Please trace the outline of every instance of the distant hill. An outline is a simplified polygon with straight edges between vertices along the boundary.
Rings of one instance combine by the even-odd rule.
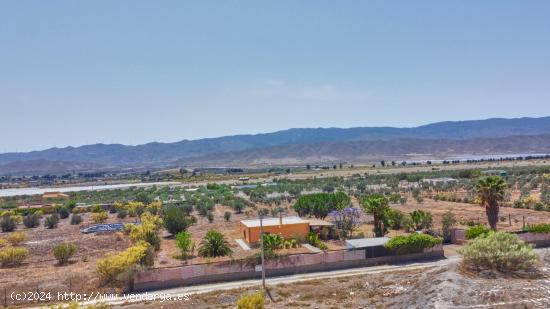
[[[13,168],[5,164],[14,163],[22,167],[25,161],[35,161],[28,166],[38,166],[36,162],[42,162],[41,165],[48,165],[44,162],[69,162],[67,169],[73,164],[94,164],[107,168],[113,168],[139,166],[161,166],[175,162],[199,162],[201,157],[221,158],[220,154],[251,150],[260,153],[265,148],[285,146],[287,150],[316,147],[326,147],[332,143],[362,141],[387,141],[401,139],[400,152],[407,153],[413,152],[404,145],[406,140],[425,139],[465,140],[523,135],[539,135],[550,134],[550,116],[540,118],[525,118],[507,119],[497,118],[482,120],[440,122],[412,128],[379,127],[333,128],[314,128],[292,129],[270,133],[250,135],[240,135],[193,140],[184,140],[173,143],[150,143],[136,146],[96,144],[77,147],[55,148],[24,153],[10,153],[0,154],[0,172],[11,172]],[[345,145],[369,145],[373,143],[351,143]],[[456,149],[460,150],[460,143],[456,143]],[[353,156],[350,152],[354,149],[350,147],[347,153]],[[320,146],[302,146],[315,144]],[[417,146],[411,143],[410,147]],[[65,163],[59,163],[61,167]]]
[[[494,138],[478,138],[461,140],[451,139],[430,139],[402,138],[389,140],[326,142],[307,144],[293,144],[217,154],[200,157],[182,159],[177,162],[182,165],[197,167],[207,166],[211,167],[222,166],[254,166],[277,165],[306,164],[346,161],[347,162],[364,163],[382,160],[400,160],[450,159],[470,156],[491,155],[544,154],[550,154],[550,135],[524,135]]]
[[[72,162],[64,161],[31,160],[33,161],[23,161],[11,162],[6,164],[0,165],[0,175],[9,173],[12,174],[29,174],[38,173],[42,174],[63,172],[68,171],[73,171],[77,172],[82,171],[90,171],[99,169],[104,167],[102,165],[93,163]]]

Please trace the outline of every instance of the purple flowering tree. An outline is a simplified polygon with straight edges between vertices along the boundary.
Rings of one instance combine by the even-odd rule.
[[[362,211],[360,209],[349,207],[342,210],[335,210],[330,212],[329,216],[336,227],[340,232],[341,237],[345,239],[350,238],[353,234],[353,233],[361,224]]]

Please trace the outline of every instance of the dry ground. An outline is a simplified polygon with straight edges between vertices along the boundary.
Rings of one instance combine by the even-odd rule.
[[[44,218],[40,227],[27,229],[22,225],[18,225],[17,232],[24,232],[28,239],[21,245],[29,250],[29,256],[20,267],[0,268],[0,291],[2,295],[0,304],[4,304],[3,294],[4,290],[13,292],[18,291],[48,291],[53,292],[62,291],[87,292],[99,289],[95,267],[97,260],[107,253],[125,250],[129,245],[128,239],[117,240],[113,233],[96,235],[80,233],[79,229],[91,224],[91,214],[82,214],[83,222],[79,225],[70,225],[70,219],[61,219],[56,229],[46,229],[43,225]],[[77,245],[78,249],[76,254],[68,265],[58,266],[52,252],[53,247],[62,242],[69,242]],[[120,222],[114,215],[110,215],[108,222]],[[1,233],[0,237],[6,237],[10,233]],[[127,218],[126,222],[134,219]]]
[[[549,275],[550,255],[549,251],[541,251],[542,261],[541,273],[537,276],[529,279],[510,276],[483,277],[471,274],[465,274],[460,271],[457,263],[453,262],[448,265],[415,270],[395,271],[374,274],[319,280],[304,281],[290,284],[279,284],[269,288],[274,301],[268,300],[266,308],[313,308],[326,309],[349,308],[547,308],[550,304]],[[190,296],[189,301],[166,303],[151,302],[120,306],[125,309],[144,308],[234,308],[236,301],[241,294],[253,291],[253,289],[237,289]]]

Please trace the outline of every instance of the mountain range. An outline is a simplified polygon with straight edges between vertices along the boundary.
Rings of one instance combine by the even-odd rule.
[[[45,150],[22,153],[8,153],[0,154],[0,174],[108,169],[144,167],[189,166],[237,166],[317,163],[338,161],[365,162],[385,157],[400,158],[450,157],[460,155],[523,153],[550,153],[550,116],[540,118],[516,118],[512,119],[494,118],[484,120],[452,121],[441,122],[410,128],[379,127],[331,128],[300,128],[253,135],[239,135],[164,143],[155,142],[136,146],[130,146],[118,144],[98,144],[76,147],[54,148]]]

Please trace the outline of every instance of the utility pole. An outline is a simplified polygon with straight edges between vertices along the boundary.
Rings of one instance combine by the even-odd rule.
[[[264,213],[262,209],[261,208],[259,212],[260,218],[260,237],[261,253],[261,257],[262,277],[262,286],[264,290],[264,292],[266,291],[265,280],[265,273],[264,254],[263,234],[263,219]]]

